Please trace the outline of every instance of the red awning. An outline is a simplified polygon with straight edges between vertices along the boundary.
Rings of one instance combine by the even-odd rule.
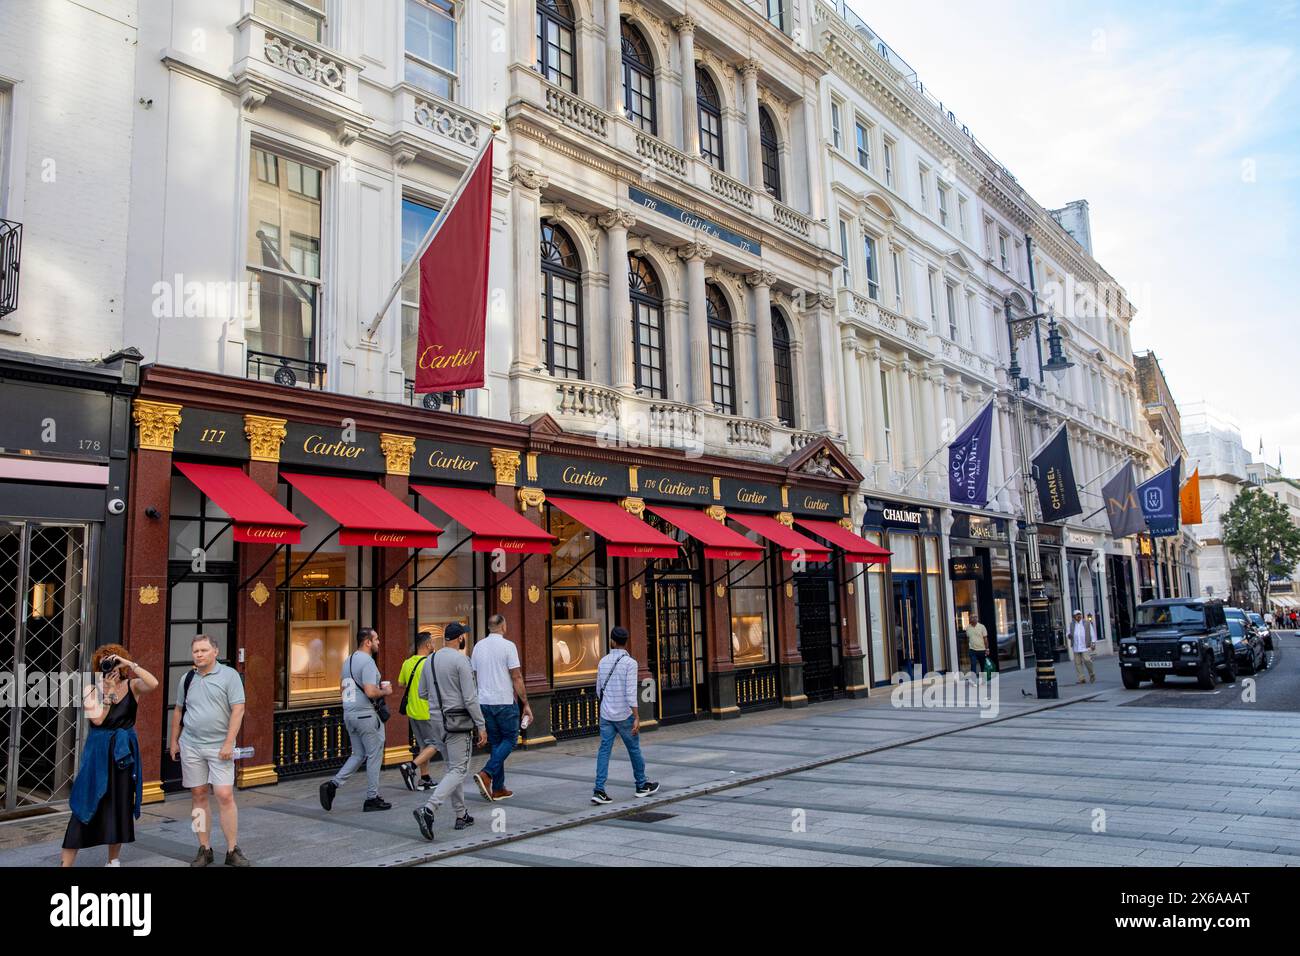
[[[782,524],[771,516],[748,514],[729,514],[730,519],[753,531],[782,549],[784,560],[793,561],[800,557],[813,562],[826,561],[829,557],[829,550],[811,539]]]
[[[657,505],[647,505],[647,509],[670,523],[704,545],[704,556],[710,559],[748,561],[762,559],[764,551],[763,547],[698,510]]]
[[[373,480],[281,472],[281,477],[304,494],[342,526],[339,535],[339,544],[348,545],[405,548],[429,548],[436,547],[441,530],[386,490],[379,482]]]
[[[472,549],[477,552],[491,552],[499,549],[508,553],[547,554],[556,538],[517,513],[486,490],[411,484],[411,490],[417,493],[451,518],[463,525],[473,533]]]
[[[548,497],[547,501],[605,539],[609,555],[615,557],[646,558],[673,558],[679,554],[680,546],[676,541],[651,527],[642,520],[630,514],[619,504],[612,502]]]
[[[845,560],[851,563],[878,564],[887,564],[892,553],[832,521],[808,519],[796,519],[796,524],[806,531],[818,535],[845,552]]]
[[[300,531],[306,524],[285,508],[270,494],[238,467],[182,462],[176,462],[176,468],[233,520],[233,537],[235,541],[249,543],[296,544],[300,543]]]

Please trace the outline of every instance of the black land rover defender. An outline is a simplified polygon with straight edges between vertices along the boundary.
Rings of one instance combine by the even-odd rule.
[[[1121,674],[1124,687],[1135,690],[1143,680],[1150,680],[1158,687],[1169,674],[1196,676],[1200,689],[1213,689],[1216,670],[1229,684],[1237,679],[1237,666],[1222,602],[1189,598],[1147,601],[1136,608],[1135,635],[1120,641]]]

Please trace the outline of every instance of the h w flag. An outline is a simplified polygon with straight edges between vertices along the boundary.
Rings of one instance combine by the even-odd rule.
[[[479,388],[485,384],[485,340],[493,170],[493,135],[488,133],[487,142],[425,238],[423,251],[418,254],[420,279],[417,365],[414,392],[423,393]]]
[[[990,472],[993,404],[991,400],[963,432],[957,436],[949,447],[949,491],[952,502],[979,508],[985,507],[988,501],[988,482]]]
[[[1043,522],[1056,522],[1083,513],[1071,460],[1066,427],[1062,424],[1054,437],[1049,440],[1032,460]]]
[[[1140,485],[1137,491],[1148,529],[1153,537],[1165,537],[1177,535],[1179,530],[1179,505],[1178,496],[1182,462],[1180,457],[1168,468]]]

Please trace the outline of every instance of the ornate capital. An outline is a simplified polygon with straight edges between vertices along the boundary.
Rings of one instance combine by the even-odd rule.
[[[840,519],[838,523],[840,527],[844,528],[845,530],[852,531],[854,530],[854,524],[851,518],[846,517]]]
[[[630,514],[639,518],[644,515],[646,505],[643,499],[635,497],[627,497],[621,500],[622,507]]]
[[[698,22],[688,14],[677,18],[672,21],[672,26],[678,33],[687,34],[694,34]]]
[[[721,523],[725,522],[727,515],[725,507],[718,505],[711,505],[705,511],[706,515],[710,518]]]
[[[752,287],[770,287],[775,284],[777,278],[775,273],[769,270],[757,270],[746,275],[745,280],[748,285]]]
[[[517,498],[521,511],[526,513],[530,507],[540,509],[545,503],[545,494],[542,489],[534,487],[526,487],[518,489]]]
[[[496,479],[498,484],[510,486],[515,486],[520,463],[520,453],[516,451],[493,448],[490,455],[491,461],[496,473]]]
[[[606,229],[621,228],[625,230],[629,229],[636,225],[637,220],[631,212],[620,209],[611,209],[601,214],[597,220],[600,226]]]
[[[679,246],[676,251],[678,256],[682,259],[688,261],[698,260],[702,262],[708,260],[713,254],[712,248],[708,243],[696,241]]]
[[[181,405],[148,401],[139,399],[133,402],[133,420],[138,427],[139,447],[143,450],[148,450],[172,452],[174,447],[174,436],[181,423]]]
[[[386,459],[387,467],[387,473],[391,475],[410,475],[410,466],[415,450],[415,437],[386,433],[380,433],[380,447]]]
[[[792,513],[788,512],[781,512],[776,515],[776,519],[779,523],[788,528],[793,528],[794,522],[794,517]]]
[[[539,191],[549,185],[549,178],[540,172],[516,163],[511,165],[508,174],[510,181],[525,189]]]
[[[250,444],[250,458],[254,461],[279,463],[281,445],[287,434],[285,419],[248,414],[244,416],[245,434]]]
[[[760,64],[757,59],[748,59],[741,64],[739,70],[746,79],[752,78],[756,78],[758,73]]]

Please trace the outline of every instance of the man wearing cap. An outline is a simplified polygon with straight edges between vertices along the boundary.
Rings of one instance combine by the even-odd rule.
[[[467,776],[475,735],[479,746],[487,745],[486,723],[477,696],[477,687],[469,658],[464,653],[466,629],[458,622],[453,622],[445,628],[443,646],[432,655],[420,673],[417,695],[429,703],[429,715],[435,746],[445,759],[445,774],[431,793],[426,804],[412,812],[425,840],[433,840],[435,811],[449,798],[456,816],[454,829],[459,831],[473,824],[464,802],[464,783]]]
[[[1071,629],[1071,646],[1078,680],[1078,684],[1095,683],[1095,675],[1092,658],[1095,633],[1091,623],[1084,621],[1082,611],[1075,609]]]

